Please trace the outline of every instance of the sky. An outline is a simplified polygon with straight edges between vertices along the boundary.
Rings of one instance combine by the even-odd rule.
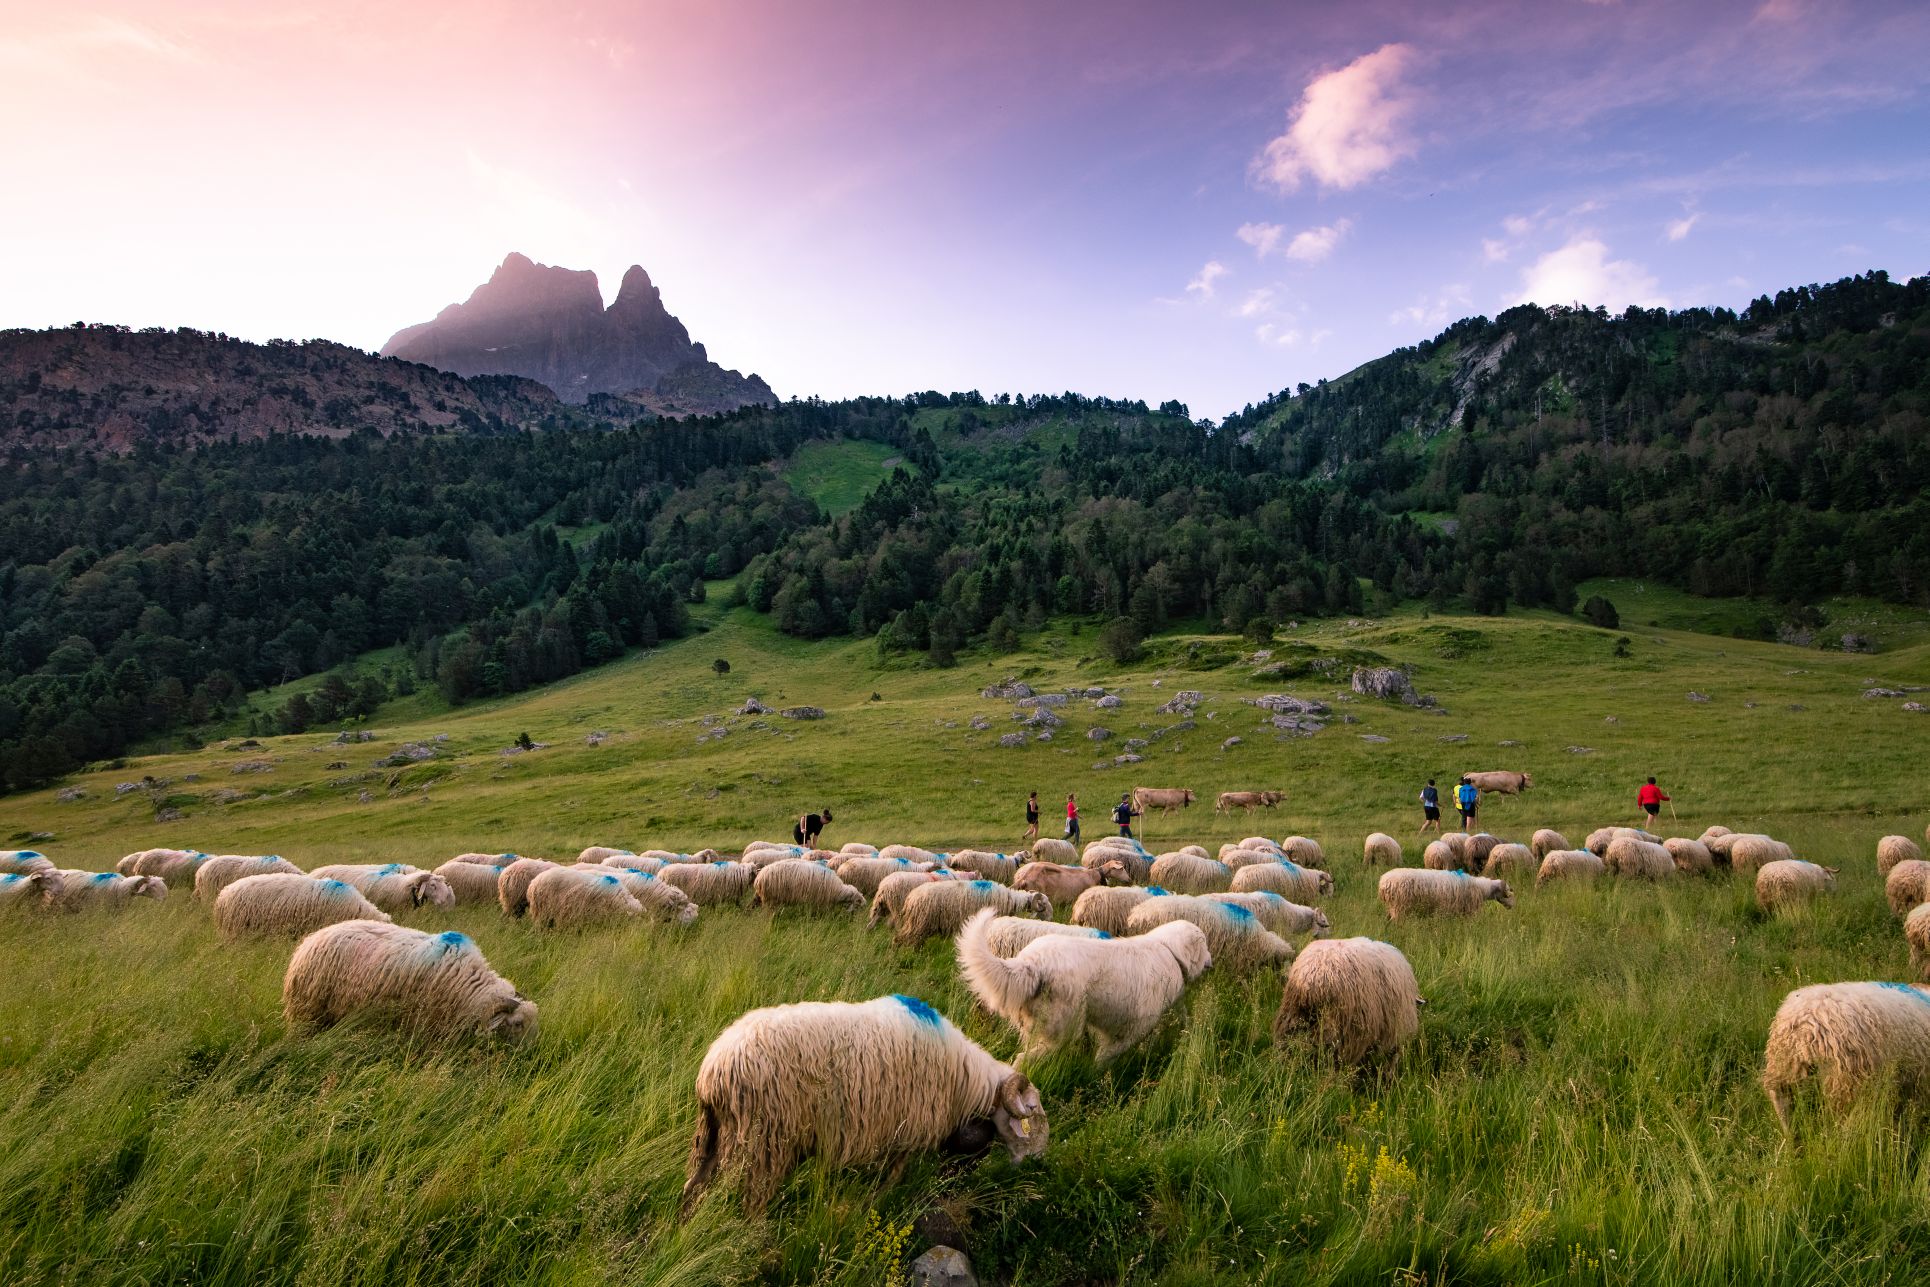
[[[509,252],[598,273],[608,300],[629,263],[643,263],[678,316],[723,365],[760,373],[784,396],[894,394],[927,389],[1178,399],[1212,417],[1518,303],[1741,307],[1758,294],[1880,267],[1900,279],[1930,271],[1930,7],[1919,0],[1541,0],[1117,3],[736,0],[520,2],[0,1],[0,327],[98,322],[197,327],[255,339],[325,337],[369,348],[469,294]]]

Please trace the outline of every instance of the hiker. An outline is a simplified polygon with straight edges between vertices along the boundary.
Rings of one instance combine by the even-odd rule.
[[[1463,777],[1455,791],[1455,797],[1463,831],[1468,830],[1473,824],[1477,814],[1479,793],[1467,777]]]
[[[799,845],[816,849],[819,836],[826,825],[834,819],[830,808],[824,808],[821,813],[811,813],[801,815],[794,826],[794,841]]]
[[[1440,802],[1435,780],[1430,778],[1418,797],[1424,812],[1424,822],[1420,830],[1424,833],[1431,828],[1438,832],[1440,828]]]
[[[1133,838],[1132,818],[1140,812],[1133,807],[1130,793],[1123,793],[1119,802],[1112,811],[1112,819],[1119,828],[1120,837]]]
[[[1076,845],[1080,840],[1080,820],[1075,793],[1067,795],[1066,812],[1065,838]]]
[[[1652,826],[1658,822],[1660,804],[1671,800],[1670,796],[1660,791],[1655,776],[1649,776],[1645,784],[1638,789],[1638,803],[1645,812],[1645,820]]]
[[[1036,790],[1030,793],[1025,807],[1026,829],[1022,838],[1028,840],[1034,840],[1038,839],[1039,807],[1038,797]]]

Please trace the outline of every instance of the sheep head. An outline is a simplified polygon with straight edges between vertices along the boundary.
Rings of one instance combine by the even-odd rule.
[[[994,1126],[1014,1163],[1039,1153],[1047,1146],[1049,1127],[1039,1092],[1024,1074],[1016,1071],[1005,1078],[996,1092],[993,1115]]]
[[[1498,902],[1505,908],[1511,909],[1515,907],[1516,903],[1514,894],[1506,881],[1496,881],[1498,887],[1492,895],[1493,900]]]
[[[687,926],[695,922],[699,913],[699,906],[692,901],[679,909],[677,916],[678,925]]]
[[[1037,919],[1050,921],[1053,916],[1052,905],[1048,896],[1042,893],[1034,892],[1027,895],[1028,914]]]
[[[146,897],[158,900],[165,900],[168,895],[168,888],[164,879],[158,876],[143,876],[134,878],[137,883],[133,891],[134,896]]]
[[[1331,922],[1323,910],[1315,909],[1313,920],[1314,929],[1312,937],[1317,938],[1324,937],[1331,929]]]
[[[455,905],[455,896],[452,888],[446,879],[432,872],[425,872],[411,878],[410,891],[412,904],[419,908],[426,903],[439,908],[447,908]]]
[[[514,1042],[533,1038],[537,1030],[537,1007],[519,993],[515,993],[495,1010],[484,1026],[484,1033]]]

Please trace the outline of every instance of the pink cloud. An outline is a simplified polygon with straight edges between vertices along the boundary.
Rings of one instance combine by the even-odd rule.
[[[1640,265],[1630,260],[1612,260],[1607,245],[1591,234],[1581,234],[1560,248],[1543,255],[1523,274],[1523,290],[1514,303],[1534,303],[1546,306],[1575,304],[1606,307],[1617,312],[1631,303],[1651,307],[1667,306],[1669,300],[1659,293],[1657,280]]]
[[[1351,227],[1351,219],[1343,218],[1331,225],[1307,229],[1294,237],[1284,253],[1288,258],[1308,262],[1318,262],[1328,257]]]
[[[1236,231],[1237,238],[1254,249],[1258,257],[1263,258],[1276,249],[1287,229],[1278,224],[1249,222],[1241,225]]]
[[[1416,103],[1400,82],[1418,58],[1410,45],[1392,43],[1311,81],[1291,114],[1286,132],[1270,141],[1252,166],[1259,178],[1283,190],[1295,190],[1308,176],[1322,186],[1349,189],[1386,170],[1414,151],[1414,143],[1405,127]]]

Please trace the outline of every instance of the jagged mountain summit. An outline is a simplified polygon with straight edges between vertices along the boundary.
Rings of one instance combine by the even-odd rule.
[[[380,352],[468,376],[495,374],[524,376],[549,386],[563,401],[581,404],[600,394],[616,395],[668,415],[724,411],[749,404],[775,404],[777,396],[760,377],[729,370],[710,360],[702,343],[692,341],[684,325],[665,309],[660,293],[642,266],[632,266],[624,275],[615,301],[605,309],[595,272],[539,264],[519,253],[511,253],[467,301],[444,308],[432,321],[402,329]]]

